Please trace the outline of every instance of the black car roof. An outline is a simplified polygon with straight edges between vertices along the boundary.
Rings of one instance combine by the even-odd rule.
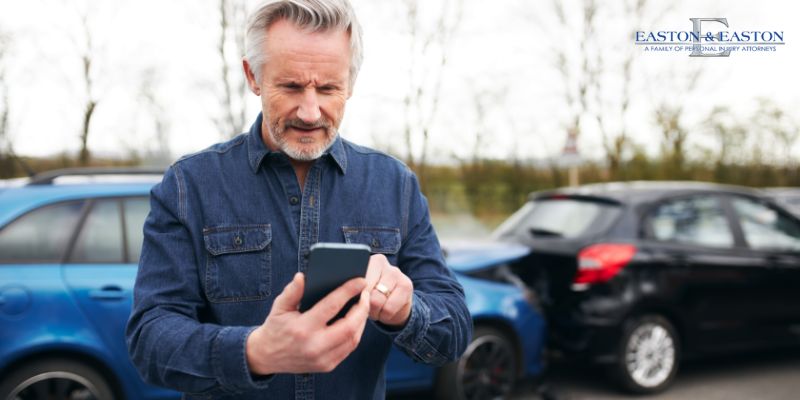
[[[635,204],[653,201],[665,197],[705,193],[724,193],[760,197],[763,193],[757,190],[739,186],[693,181],[633,181],[629,182],[616,182],[589,184],[576,187],[566,187],[553,190],[535,192],[530,195],[530,200],[559,196],[579,197],[623,204]]]
[[[800,187],[769,187],[762,189],[767,195],[774,196],[800,197]]]

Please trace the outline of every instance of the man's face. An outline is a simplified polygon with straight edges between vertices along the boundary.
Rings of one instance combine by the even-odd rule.
[[[294,160],[309,161],[318,158],[328,149],[335,139],[339,125],[343,117],[345,104],[351,93],[349,82],[350,52],[349,34],[344,31],[335,31],[311,33],[301,30],[285,19],[274,23],[268,30],[265,48],[267,59],[262,68],[260,83],[247,71],[249,67],[245,62],[245,69],[251,89],[261,97],[263,116],[262,137],[266,145],[273,150],[281,150]]]

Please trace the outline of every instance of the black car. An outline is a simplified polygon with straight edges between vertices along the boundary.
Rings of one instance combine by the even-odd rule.
[[[530,245],[533,253],[511,267],[521,279],[536,290],[545,309],[551,331],[551,346],[569,356],[582,356],[605,365],[628,390],[645,394],[665,389],[673,379],[684,357],[770,345],[800,345],[800,220],[767,199],[761,192],[740,187],[691,182],[635,182],[600,184],[533,193],[528,202],[497,229],[495,238]]]
[[[772,199],[777,203],[796,216],[800,217],[800,188],[796,187],[774,187],[764,189],[764,191],[768,197]]]

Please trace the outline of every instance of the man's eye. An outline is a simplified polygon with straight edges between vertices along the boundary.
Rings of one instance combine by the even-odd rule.
[[[297,84],[289,83],[291,84],[286,84],[280,85],[284,88],[290,90],[298,90],[302,89],[302,86],[298,84]]]
[[[337,88],[333,86],[322,86],[318,88],[318,92],[319,91],[323,93],[329,93],[333,92],[337,90]]]

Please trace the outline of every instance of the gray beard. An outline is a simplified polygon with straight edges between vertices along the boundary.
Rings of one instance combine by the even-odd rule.
[[[294,147],[286,140],[285,129],[281,129],[277,135],[274,128],[270,127],[269,134],[273,142],[277,145],[279,149],[292,159],[299,161],[312,161],[321,157],[332,145],[335,141],[338,135],[338,133],[335,128],[326,128],[326,137],[324,142],[320,145],[310,150],[302,150]]]

